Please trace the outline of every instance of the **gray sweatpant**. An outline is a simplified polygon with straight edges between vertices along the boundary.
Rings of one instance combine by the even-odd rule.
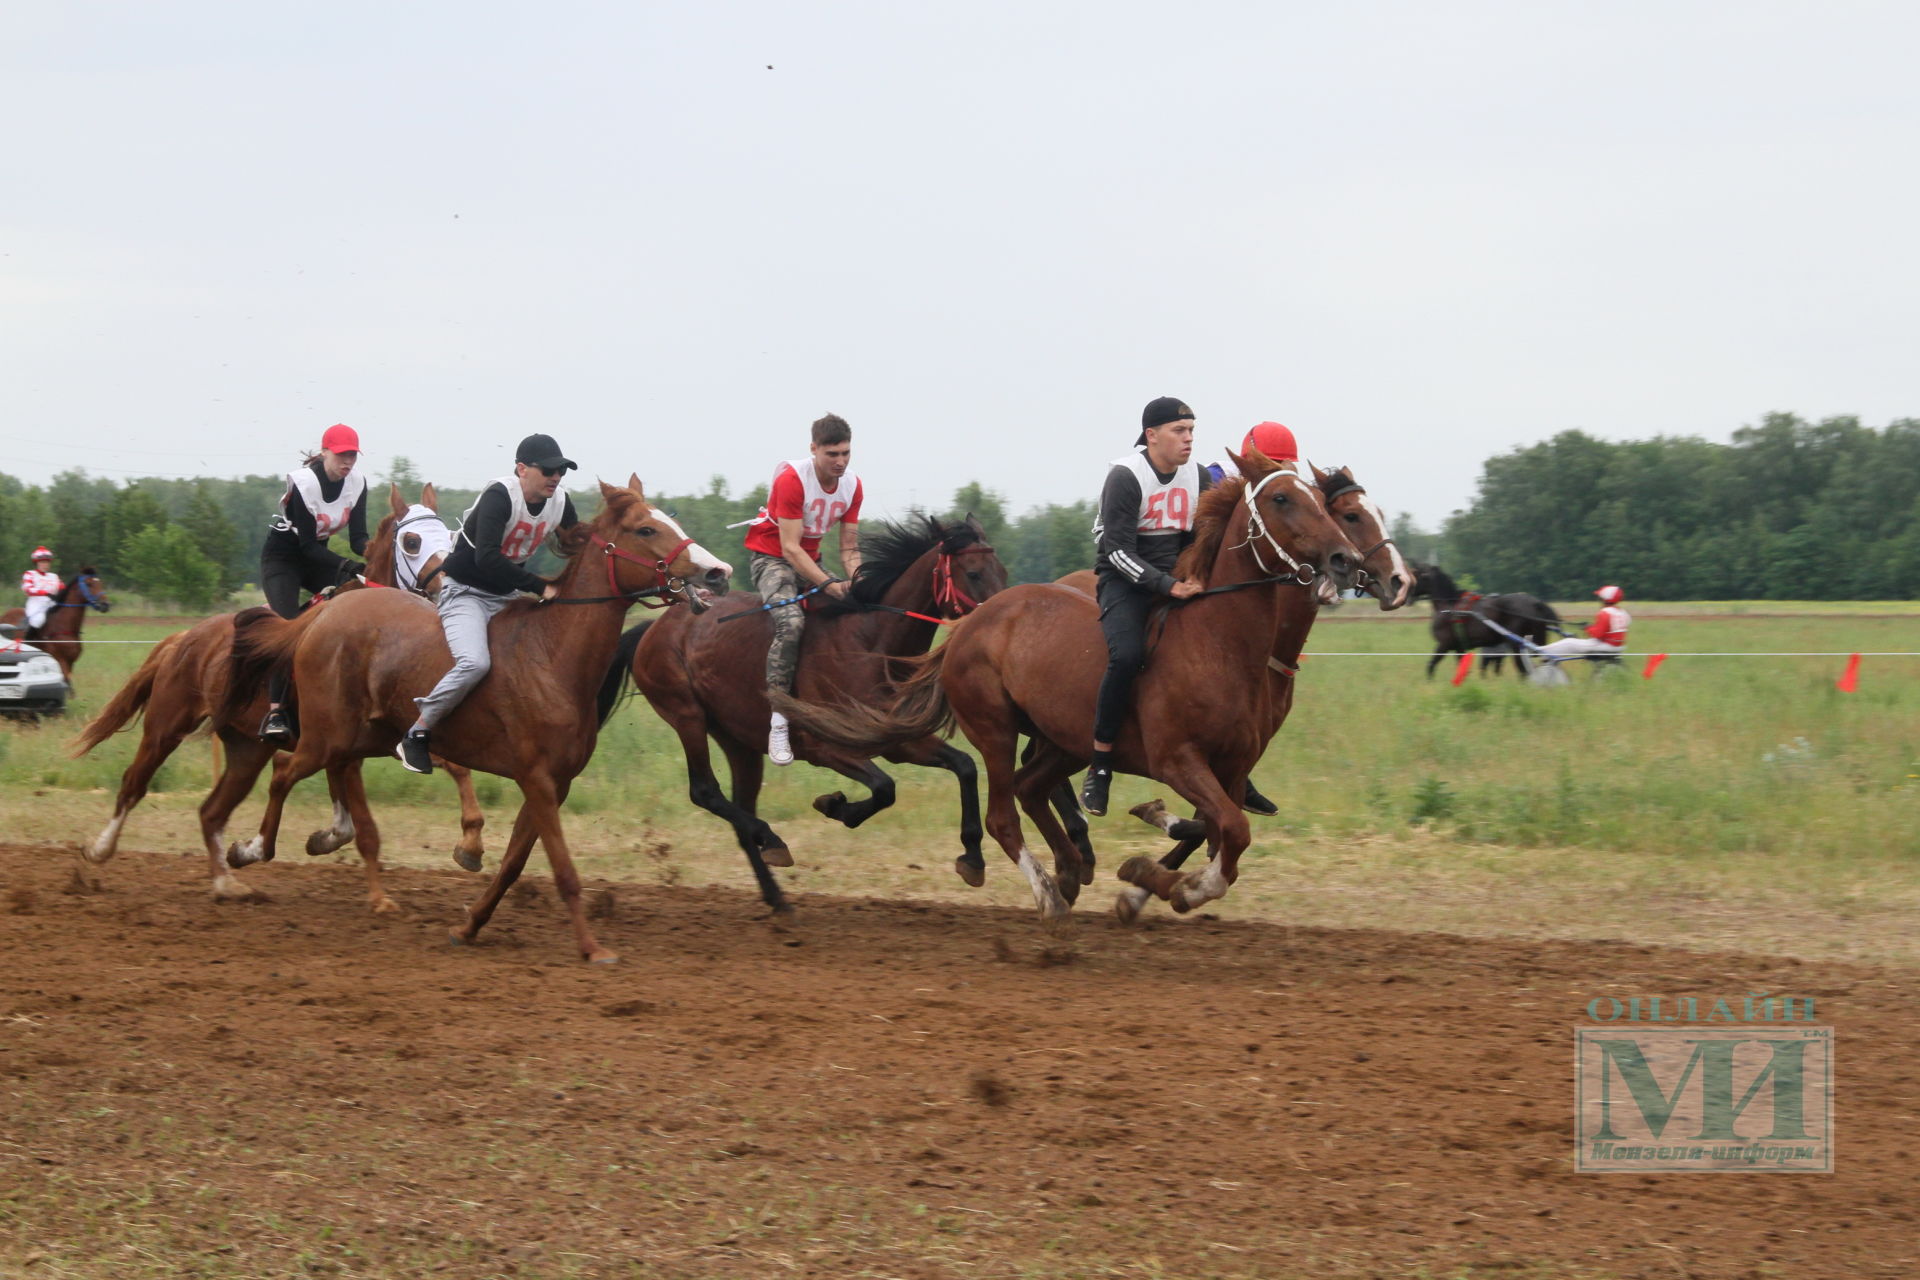
[[[436,603],[447,643],[454,657],[454,665],[426,697],[414,699],[420,710],[415,728],[428,731],[459,706],[471,688],[486,676],[490,668],[488,628],[491,619],[515,599],[514,595],[498,595],[446,577]]]

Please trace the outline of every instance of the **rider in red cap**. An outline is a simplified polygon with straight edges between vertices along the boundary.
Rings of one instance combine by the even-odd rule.
[[[1606,585],[1593,592],[1603,606],[1586,629],[1585,636],[1569,637],[1542,647],[1543,654],[1557,656],[1616,656],[1623,650],[1632,617],[1620,606],[1625,594],[1617,585]]]
[[[300,591],[318,593],[351,580],[365,565],[338,555],[326,545],[335,533],[345,531],[353,554],[364,556],[368,535],[366,519],[366,481],[356,467],[361,443],[353,427],[336,423],[322,434],[319,452],[306,455],[301,466],[288,473],[287,484],[261,552],[260,584],[270,606],[281,618],[295,617],[301,609]],[[270,678],[270,707],[258,736],[278,746],[291,746],[295,735],[282,707],[287,691],[287,676],[283,670]]]
[[[38,637],[53,606],[64,586],[61,577],[52,571],[53,554],[46,546],[36,546],[31,556],[32,567],[23,573],[22,588],[26,596],[25,611],[26,633],[20,638],[30,641]]]

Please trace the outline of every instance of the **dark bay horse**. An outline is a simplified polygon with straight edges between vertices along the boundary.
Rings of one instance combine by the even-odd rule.
[[[636,476],[624,488],[601,484],[601,512],[557,534],[567,562],[556,580],[559,598],[541,605],[529,598],[508,606],[490,622],[491,671],[434,732],[434,750],[446,760],[515,780],[524,797],[496,874],[452,938],[471,943],[524,868],[536,839],[543,845],[582,957],[598,963],[618,958],[599,944],[589,927],[559,813],[574,781],[591,757],[597,738],[596,702],[631,604],[651,596],[704,609],[708,593],[726,594],[731,569],[691,540],[669,516],[651,507]],[[359,591],[288,622],[262,608],[241,614],[236,622],[228,705],[245,706],[258,697],[274,667],[290,660],[301,703],[301,730],[295,749],[276,764],[259,835],[227,850],[231,866],[271,859],[285,798],[295,782],[324,768],[335,775],[363,758],[388,755],[417,716],[416,704],[453,665],[438,616],[426,601],[401,591]],[[363,856],[379,839],[362,791],[350,790],[347,797]]]
[[[1199,810],[1214,856],[1206,870],[1182,877],[1142,857],[1128,860],[1120,878],[1148,888],[1183,911],[1222,896],[1234,880],[1250,829],[1238,802],[1249,772],[1291,704],[1299,654],[1316,611],[1311,588],[1322,574],[1351,582],[1358,558],[1316,487],[1290,463],[1274,463],[1256,451],[1234,460],[1242,474],[1204,494],[1196,515],[1196,539],[1183,555],[1175,576],[1203,581],[1210,591],[1166,612],[1152,632],[1153,655],[1136,681],[1133,712],[1113,748],[1115,769],[1164,781]],[[1010,588],[982,606],[882,704],[807,704],[777,695],[773,704],[805,728],[844,745],[877,752],[957,723],[979,753],[989,776],[988,830],[1027,878],[1043,919],[1063,915],[1091,871],[1048,807],[1049,795],[1090,758],[1095,695],[1107,661],[1095,603],[1080,592],[1050,584]],[[1058,879],[1040,867],[1023,841],[1016,800],[1049,842]],[[1015,772],[1020,734],[1033,736],[1037,753]]]
[[[627,675],[679,738],[686,756],[692,802],[730,823],[768,906],[778,913],[790,909],[769,867],[792,865],[786,843],[756,814],[770,714],[763,673],[773,628],[757,594],[730,597],[702,615],[675,610],[658,621],[644,621],[624,634],[598,701],[602,724],[611,712]],[[960,618],[1006,586],[1006,570],[972,517],[947,527],[930,519],[862,533],[862,562],[845,603],[830,601],[810,615],[803,636],[795,692],[809,702],[866,696],[890,683],[892,660],[925,654],[939,628],[932,618]],[[792,738],[796,758],[837,772],[869,788],[870,798],[854,802],[838,791],[815,798],[817,811],[853,829],[894,802],[895,783],[865,755],[800,731]],[[977,885],[984,876],[975,765],[968,754],[932,735],[882,753],[888,761],[948,769],[959,779],[964,864]],[[710,736],[727,756],[732,785],[731,800],[716,781],[709,748]]]
[[[229,869],[224,859],[225,826],[274,755],[274,747],[259,740],[256,730],[267,708],[264,694],[242,709],[224,712],[235,615],[221,613],[162,640],[109,703],[80,731],[71,752],[83,756],[138,717],[144,717],[136,756],[123,773],[112,819],[81,852],[87,861],[98,865],[113,858],[124,823],[146,794],[156,772],[181,744],[210,720],[225,755],[213,786],[199,809],[200,833],[209,861],[213,895],[217,900],[242,901],[257,898],[256,892]],[[427,485],[420,504],[408,507],[396,486],[390,486],[390,508],[367,545],[367,582],[391,585],[403,576],[400,565],[411,564],[413,578],[431,580],[446,552],[433,553],[421,540],[438,502],[432,485]],[[453,856],[464,866],[478,870],[484,821],[467,770],[449,768],[460,794],[463,836]],[[344,791],[335,788],[333,825],[310,836],[306,848],[313,856],[333,851],[355,836]],[[398,909],[382,887],[378,857],[362,847],[372,910],[384,913]],[[352,786],[359,789],[356,764]],[[412,549],[400,544],[411,535]]]
[[[83,646],[82,631],[86,613],[90,609],[103,613],[109,612],[111,604],[93,566],[85,566],[65,582],[62,592],[56,599],[38,636],[29,638],[25,633],[25,609],[17,607],[0,614],[0,623],[14,623],[21,629],[18,638],[53,656],[60,664],[63,675],[69,682]]]
[[[1481,667],[1498,672],[1501,653],[1512,653],[1519,659],[1519,651],[1509,638],[1488,624],[1488,620],[1536,644],[1546,644],[1548,630],[1559,630],[1559,615],[1547,604],[1527,592],[1484,596],[1463,592],[1443,569],[1436,565],[1415,564],[1413,599],[1428,598],[1434,606],[1430,629],[1436,646],[1425,671],[1430,678],[1445,655],[1491,649],[1501,651],[1487,656]],[[1517,660],[1516,668],[1524,677],[1527,664]]]

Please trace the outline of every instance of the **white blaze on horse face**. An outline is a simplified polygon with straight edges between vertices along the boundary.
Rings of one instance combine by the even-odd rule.
[[[699,543],[695,542],[686,548],[689,556],[701,570],[709,572],[718,569],[723,576],[730,578],[733,572],[732,566],[714,556]],[[686,539],[687,535],[675,519],[656,508],[653,516],[679,539]]]
[[[1400,592],[1386,602],[1389,606],[1398,607],[1408,603],[1413,585],[1413,576],[1396,545],[1389,542],[1385,548],[1390,558],[1389,582],[1397,576],[1403,584]],[[1360,504],[1374,519],[1383,536],[1388,536],[1388,524],[1384,514],[1364,490],[1356,495]]]

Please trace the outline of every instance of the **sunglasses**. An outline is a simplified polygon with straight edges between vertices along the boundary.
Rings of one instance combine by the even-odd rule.
[[[541,475],[547,478],[556,478],[564,475],[567,468],[563,467],[547,468],[542,466],[537,468]]]

